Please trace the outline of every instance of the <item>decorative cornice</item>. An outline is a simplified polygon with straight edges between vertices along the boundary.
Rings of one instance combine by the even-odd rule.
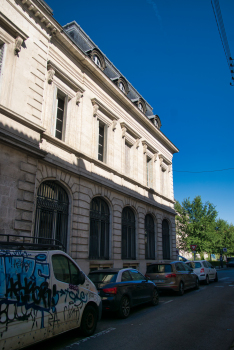
[[[159,153],[160,165],[163,161],[166,165],[170,165],[173,163],[171,161],[167,159],[164,155],[160,154]]]
[[[154,154],[158,154],[159,151],[145,140],[142,141],[143,149],[143,154],[144,152],[145,154],[147,149]]]
[[[53,80],[54,75],[58,77],[59,79],[63,81],[74,91],[83,93],[85,90],[75,81],[71,78],[60,68],[50,60],[47,62],[48,78],[48,83],[51,84]]]
[[[1,12],[0,13],[0,24],[3,29],[4,29],[12,36],[16,39],[18,37],[20,37],[22,40],[22,42],[28,39],[30,37],[26,34],[19,28],[9,19]]]
[[[116,115],[100,102],[97,98],[93,98],[92,100],[91,98],[92,105],[94,106],[93,115],[95,116],[97,115],[97,111],[99,110],[108,117],[112,120],[119,120],[119,117]]]
[[[0,113],[8,117],[33,130],[40,133],[46,132],[44,131],[47,130],[37,124],[34,123],[30,121],[24,117],[13,111],[2,105],[0,105]]]
[[[32,15],[39,19],[41,23],[45,25],[45,26],[49,31],[51,35],[56,35],[58,30],[57,29],[54,23],[54,21],[49,18],[45,15],[44,11],[39,8],[35,3],[35,1],[27,0],[21,0],[21,2],[24,8],[27,8],[28,11],[31,12],[31,17]]]
[[[135,139],[135,140],[140,139],[141,139],[141,136],[130,127],[127,123],[123,122],[120,123],[122,129],[125,128],[127,133]]]
[[[43,158],[47,155],[46,151],[40,149],[37,145],[26,138],[17,136],[14,134],[5,130],[0,128],[0,142],[3,143],[10,145],[18,150],[20,149],[30,154],[33,154],[34,157],[39,158]]]

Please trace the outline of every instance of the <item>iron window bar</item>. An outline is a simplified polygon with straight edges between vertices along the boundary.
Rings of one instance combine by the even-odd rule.
[[[4,247],[4,248],[8,247],[12,249],[15,247],[14,249],[28,249],[26,248],[33,250],[61,250],[65,251],[66,250],[64,245],[59,240],[51,238],[32,237],[17,235],[0,234],[0,248]],[[43,243],[38,241],[43,240]],[[31,240],[34,242],[29,242]],[[3,238],[1,237],[5,237],[5,239]],[[11,238],[14,237],[14,239]]]

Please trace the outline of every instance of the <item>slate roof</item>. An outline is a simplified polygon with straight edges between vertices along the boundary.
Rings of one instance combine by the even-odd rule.
[[[88,53],[94,49],[98,49],[101,53],[105,59],[106,67],[103,71],[112,81],[117,78],[122,77],[127,81],[129,90],[127,97],[133,102],[135,102],[142,98],[146,105],[146,111],[145,115],[150,119],[155,116],[153,114],[153,109],[150,105],[138,92],[130,83],[121,73],[107,57],[90,38],[77,23],[76,21],[72,21],[72,22],[67,24],[63,27],[64,31],[79,48],[84,54],[88,55]]]

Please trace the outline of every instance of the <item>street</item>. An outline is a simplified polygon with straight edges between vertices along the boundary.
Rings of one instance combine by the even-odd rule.
[[[29,348],[31,350],[38,350],[42,348],[53,350],[69,349],[74,350],[78,349],[101,350],[106,349],[111,350],[119,349],[176,350],[210,350],[228,350],[234,340],[234,301],[233,297],[234,291],[234,269],[223,270],[218,272],[219,282],[216,283],[212,282],[207,286],[202,284],[198,291],[192,290],[185,292],[184,296],[180,297],[171,293],[166,293],[160,294],[160,301],[158,306],[154,307],[146,305],[133,309],[129,317],[125,320],[118,319],[114,314],[104,315],[98,325],[95,334],[91,337],[85,338],[80,335],[79,331],[75,330],[71,331]]]

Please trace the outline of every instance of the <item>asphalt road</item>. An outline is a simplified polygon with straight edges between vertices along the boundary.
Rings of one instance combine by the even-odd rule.
[[[212,282],[207,286],[201,285],[198,291],[193,290],[185,292],[184,296],[180,297],[170,293],[160,295],[160,302],[158,306],[154,307],[146,305],[138,307],[132,310],[129,318],[125,320],[120,320],[114,315],[105,315],[98,324],[95,334],[91,337],[85,338],[80,335],[79,330],[71,331],[29,348],[31,350],[47,349],[54,350],[80,350],[84,349],[95,350],[118,350],[116,349],[127,350],[154,350],[228,350],[234,340],[234,269],[218,271],[219,282],[216,283]]]

